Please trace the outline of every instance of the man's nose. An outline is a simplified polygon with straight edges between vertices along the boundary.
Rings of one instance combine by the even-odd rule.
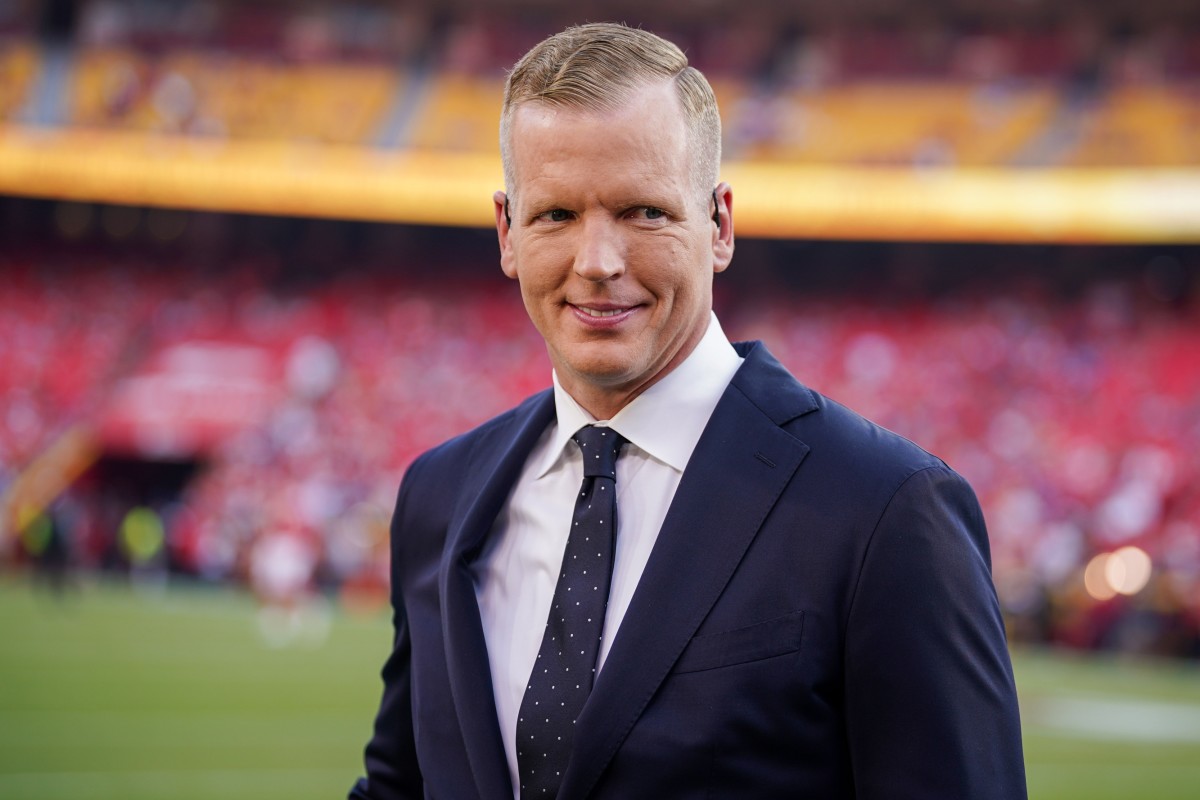
[[[625,269],[625,246],[623,234],[618,220],[596,216],[585,219],[579,229],[579,236],[575,256],[574,271],[583,278],[592,281],[603,281],[622,274]]]

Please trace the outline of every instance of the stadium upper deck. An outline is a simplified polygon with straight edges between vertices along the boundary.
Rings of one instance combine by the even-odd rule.
[[[672,3],[657,12],[664,27],[711,76],[721,95],[729,157],[736,160],[861,165],[1073,166],[1187,166],[1200,160],[1200,26],[1193,12],[1168,29],[1168,12],[1143,10],[1135,22],[1115,13],[1041,18],[904,15],[886,3],[859,19],[827,19],[810,7],[739,19],[725,3],[715,3],[700,17],[686,16]],[[246,4],[205,2],[153,3],[127,1],[82,3],[70,47],[41,46],[28,35],[8,38],[0,51],[0,120],[31,120],[56,126],[131,129],[213,138],[309,141],[409,149],[495,151],[497,100],[504,70],[529,44],[562,25],[534,2],[490,6],[457,16],[436,13],[433,6]]]

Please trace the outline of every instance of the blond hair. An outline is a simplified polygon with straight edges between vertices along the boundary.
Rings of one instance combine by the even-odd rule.
[[[697,190],[706,197],[717,181],[721,156],[721,125],[715,94],[702,73],[689,65],[686,56],[676,45],[649,32],[615,23],[591,23],[569,28],[540,42],[520,59],[509,74],[506,84],[500,124],[500,144],[506,187],[512,195],[514,180],[510,135],[512,116],[519,105],[534,101],[586,110],[604,111],[619,108],[640,87],[663,80],[673,81],[689,131],[693,178]]]

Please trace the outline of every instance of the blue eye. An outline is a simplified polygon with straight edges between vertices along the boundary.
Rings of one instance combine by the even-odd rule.
[[[554,209],[545,213],[545,217],[550,221],[555,222],[563,222],[569,220],[569,212],[563,209]]]
[[[646,207],[644,210],[645,217],[648,219],[658,219],[666,215],[662,209],[655,207]]]

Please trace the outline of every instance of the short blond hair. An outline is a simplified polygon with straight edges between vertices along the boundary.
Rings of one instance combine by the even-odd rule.
[[[689,65],[686,56],[676,45],[650,32],[615,23],[590,23],[569,28],[540,42],[520,59],[509,74],[506,83],[500,125],[500,145],[506,186],[511,196],[514,186],[510,131],[513,112],[523,103],[534,101],[580,109],[601,111],[619,108],[640,87],[663,80],[673,80],[689,132],[694,186],[706,197],[718,180],[721,156],[721,124],[715,93],[702,73]]]

